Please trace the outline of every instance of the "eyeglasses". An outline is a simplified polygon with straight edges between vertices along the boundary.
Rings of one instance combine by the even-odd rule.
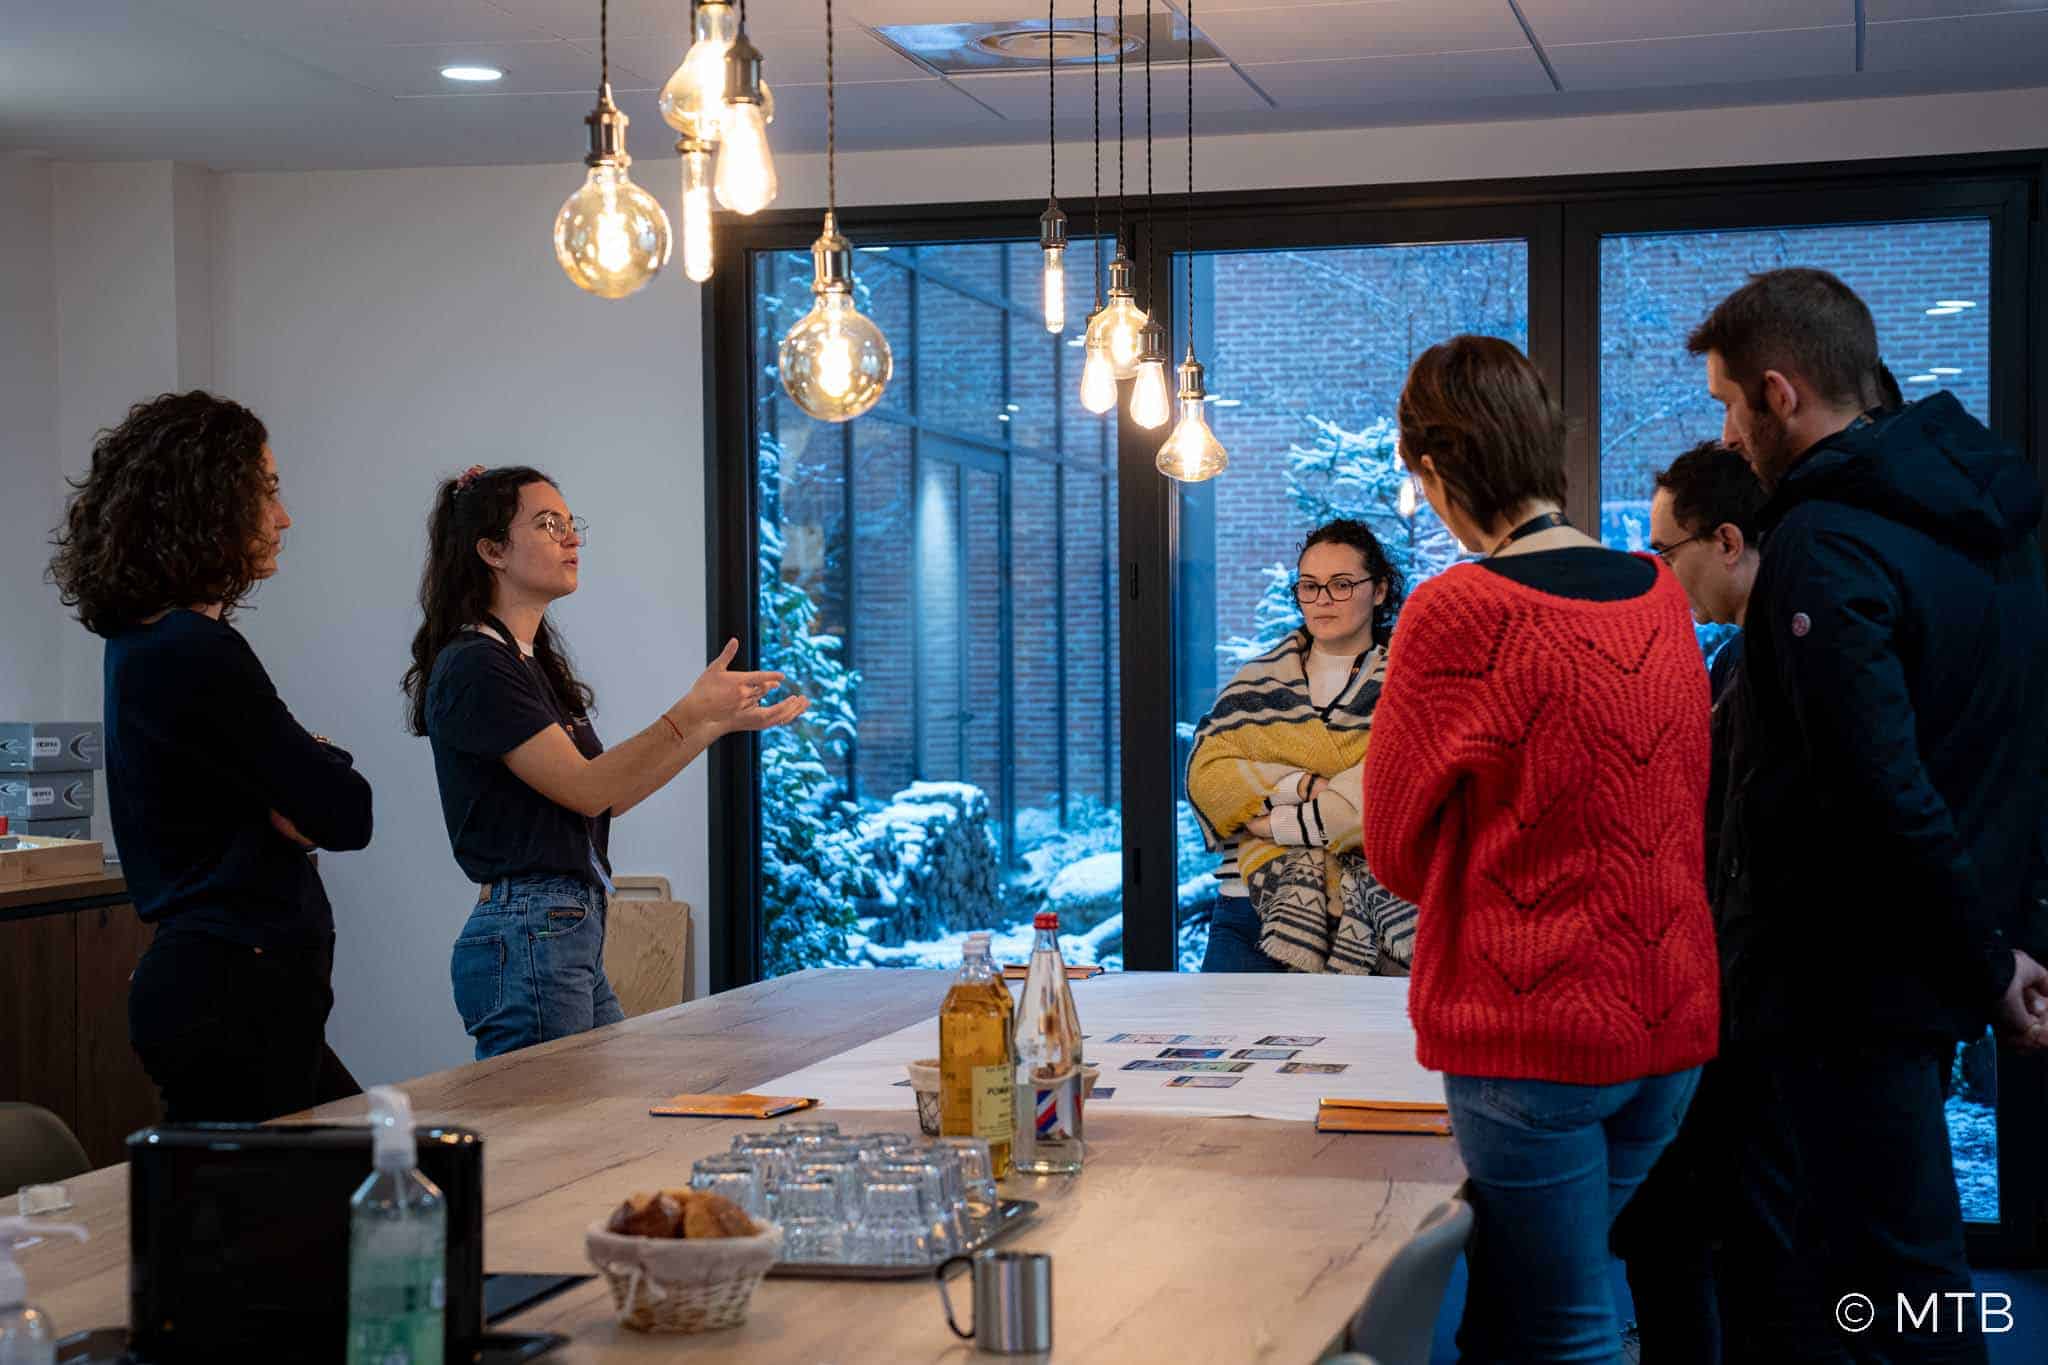
[[[535,516],[533,524],[557,544],[565,543],[572,531],[579,540],[587,541],[589,536],[589,522],[579,517],[566,520],[552,511]]]
[[[1293,590],[1295,599],[1302,604],[1313,603],[1319,595],[1327,595],[1333,603],[1349,602],[1359,587],[1374,582],[1372,578],[1357,579],[1338,577],[1325,583],[1306,579],[1296,581]]]
[[[1690,544],[1714,539],[1712,533],[1695,535],[1670,545],[1660,546],[1653,541],[1647,547],[1670,567],[1674,566],[1674,557],[1678,551]]]

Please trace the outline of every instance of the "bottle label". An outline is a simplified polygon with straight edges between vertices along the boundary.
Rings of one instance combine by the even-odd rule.
[[[445,1296],[445,1256],[438,1254],[351,1259],[348,1365],[443,1365]]]
[[[1078,1136],[1080,1127],[1080,1072],[1075,1070],[1047,1085],[1047,1078],[1035,1077],[1032,1091],[1034,1136],[1038,1142],[1060,1143]]]
[[[993,1142],[1010,1140],[1014,1129],[1014,1078],[1008,1065],[976,1066],[972,1070],[974,1136],[985,1138]]]

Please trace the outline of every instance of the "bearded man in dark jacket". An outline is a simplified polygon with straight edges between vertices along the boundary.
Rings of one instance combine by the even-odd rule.
[[[1721,303],[1687,342],[1706,362],[1710,392],[1727,407],[1723,441],[1746,457],[1771,496],[1761,516],[1762,554],[1746,617],[1747,642],[1715,888],[1721,939],[1729,1112],[1746,1114],[1723,1267],[1732,1361],[1984,1361],[1975,1301],[1928,1297],[1972,1289],[1944,1110],[1955,1044],[1994,1027],[2014,1048],[2048,1049],[2048,978],[2033,912],[2048,764],[2048,599],[2036,535],[2044,499],[2027,463],[1944,392],[1888,413],[1879,406],[1876,329],[1862,300],[1826,271],[1795,269],[1763,273]]]

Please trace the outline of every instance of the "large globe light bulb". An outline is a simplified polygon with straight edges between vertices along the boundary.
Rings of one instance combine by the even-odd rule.
[[[778,351],[778,366],[785,391],[801,410],[822,421],[843,422],[865,413],[879,401],[893,372],[893,355],[880,327],[859,312],[852,297],[851,246],[838,232],[833,214],[827,214],[824,233],[813,245],[815,305],[784,336]]]

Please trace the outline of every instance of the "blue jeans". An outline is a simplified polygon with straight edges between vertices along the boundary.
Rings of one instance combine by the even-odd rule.
[[[1445,1094],[1477,1218],[1467,1254],[1470,1282],[1459,1346],[1463,1362],[1613,1362],[1619,1354],[1619,1329],[1609,1278],[1609,1228],[1679,1127],[1700,1075],[1696,1069],[1606,1086],[1445,1075]]]
[[[451,952],[451,977],[455,1004],[480,1060],[621,1021],[624,1014],[604,973],[605,897],[600,888],[576,878],[537,874],[495,882],[475,905]]]
[[[1202,973],[1283,973],[1289,968],[1259,950],[1257,945],[1260,931],[1257,913],[1248,897],[1220,896],[1212,913],[1209,938],[1201,969]]]

